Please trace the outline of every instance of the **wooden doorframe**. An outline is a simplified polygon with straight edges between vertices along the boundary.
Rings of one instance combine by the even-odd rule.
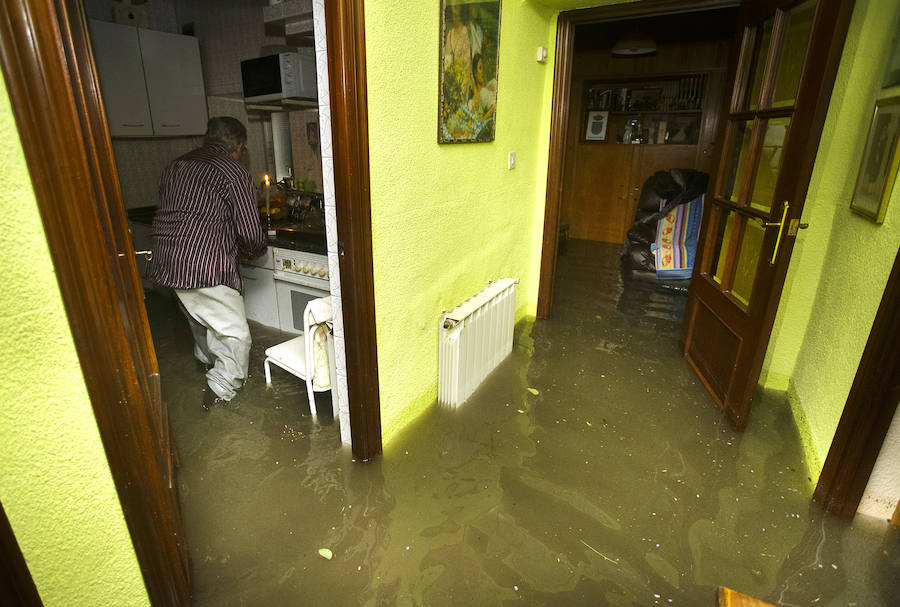
[[[552,317],[563,184],[571,92],[571,80],[574,49],[575,28],[579,25],[703,11],[735,7],[740,4],[740,0],[646,0],[639,2],[560,12],[558,19],[554,68],[547,184],[536,318],[545,319]]]
[[[900,397],[900,342],[897,338],[900,333],[900,251],[898,251],[854,380],[815,490],[813,500],[821,505],[827,512],[845,517],[851,517],[855,514],[896,411]]]
[[[191,593],[189,574],[172,550],[176,514],[153,508],[165,488],[151,445],[138,426],[151,424],[130,348],[129,336],[116,303],[123,295],[121,289],[138,285],[136,266],[124,286],[109,229],[109,204],[123,205],[117,175],[103,168],[115,165],[95,75],[78,61],[89,41],[72,37],[69,18],[85,19],[81,0],[5,0],[0,7],[0,61],[73,340],[106,455],[150,600],[155,605],[189,605]],[[353,453],[361,461],[381,453],[380,413],[375,336],[369,188],[363,0],[336,0],[326,5],[335,161],[335,181],[339,234]],[[0,549],[4,556],[13,557],[5,544]]]
[[[1,503],[0,506],[0,604],[7,605],[16,605],[22,607],[39,607],[43,605],[17,541]]]
[[[352,450],[357,459],[365,461],[374,458],[382,452],[376,333],[371,223],[364,6],[363,0],[332,0],[325,5],[334,161],[334,173],[344,328],[352,444]]]
[[[135,340],[119,303],[131,301],[140,289],[133,255],[125,257],[127,272],[117,254],[116,232],[128,229],[122,225],[124,209],[102,105],[85,35],[87,27],[81,0],[5,0],[0,7],[0,59],[11,104],[71,333],[110,469],[150,600],[156,605],[181,605],[189,603],[191,594],[188,563],[183,559],[180,514],[156,458],[155,427],[145,378],[139,377]],[[121,207],[120,213],[109,213],[116,203]]]

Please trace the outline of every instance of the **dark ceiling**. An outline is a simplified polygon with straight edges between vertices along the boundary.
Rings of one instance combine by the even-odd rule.
[[[577,26],[575,33],[575,51],[582,51],[611,49],[620,38],[631,33],[639,33],[652,39],[658,44],[676,42],[686,40],[727,40],[734,36],[737,8],[730,8],[693,13],[684,13],[647,18],[607,22]]]

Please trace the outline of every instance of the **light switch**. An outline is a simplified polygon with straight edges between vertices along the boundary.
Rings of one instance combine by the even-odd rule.
[[[537,61],[540,63],[545,63],[547,59],[548,55],[548,49],[540,45],[537,49]]]
[[[508,159],[508,169],[511,170],[515,169],[516,165],[516,152],[509,152]]]

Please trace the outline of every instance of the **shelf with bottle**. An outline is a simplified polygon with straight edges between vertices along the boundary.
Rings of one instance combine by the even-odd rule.
[[[689,74],[627,81],[586,81],[584,88],[584,103],[586,120],[584,142],[643,144],[694,145],[698,144],[707,80],[707,74]]]

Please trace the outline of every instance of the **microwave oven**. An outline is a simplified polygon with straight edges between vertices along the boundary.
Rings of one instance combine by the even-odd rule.
[[[315,57],[292,52],[280,53],[241,61],[241,73],[244,99],[248,102],[257,102],[276,101],[287,98],[317,99]]]

